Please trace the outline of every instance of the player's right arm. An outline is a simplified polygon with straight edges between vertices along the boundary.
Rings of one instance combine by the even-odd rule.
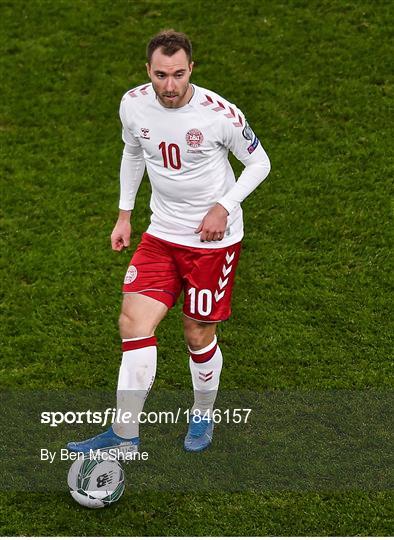
[[[145,163],[142,149],[137,138],[132,133],[127,118],[125,107],[126,96],[122,100],[119,113],[122,124],[122,138],[125,144],[122,157],[120,171],[120,190],[119,213],[118,219],[111,235],[111,245],[113,250],[120,251],[129,246],[132,229],[131,224],[131,215],[134,207],[136,195],[143,177],[145,167]]]

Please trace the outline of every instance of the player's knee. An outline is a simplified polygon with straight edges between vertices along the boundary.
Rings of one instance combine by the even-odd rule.
[[[194,321],[191,323],[187,321],[184,328],[185,332],[185,338],[189,348],[196,351],[201,349],[209,345],[213,341],[215,334],[216,328],[216,324],[200,323]]]
[[[138,337],[146,337],[150,336],[154,334],[155,328],[148,320],[144,320],[136,316],[132,313],[122,310],[119,317],[119,326],[120,334],[123,339]]]
[[[202,336],[189,336],[187,339],[187,343],[189,348],[193,351],[197,351],[204,348],[207,344],[206,345],[206,340],[205,338],[204,340]]]
[[[121,312],[119,319],[119,328],[122,339],[144,337],[148,337],[153,335],[157,326],[164,317],[168,309],[165,304],[146,296],[138,294],[127,294],[123,297]]]

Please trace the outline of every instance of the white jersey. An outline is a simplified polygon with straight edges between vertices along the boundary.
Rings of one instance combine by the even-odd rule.
[[[239,241],[243,238],[242,200],[268,175],[270,168],[269,160],[258,139],[246,122],[243,114],[232,104],[213,92],[193,85],[194,93],[188,104],[178,108],[166,108],[159,101],[151,84],[145,84],[126,93],[122,98],[120,110],[125,146],[121,170],[121,186],[120,209],[131,210],[134,206],[135,197],[146,165],[152,189],[150,205],[152,211],[151,222],[147,232],[159,238],[182,245],[203,248],[226,247]],[[218,202],[229,211],[226,233],[222,241],[200,242],[200,235],[194,232],[210,208]],[[229,150],[246,166],[237,183],[228,158]]]

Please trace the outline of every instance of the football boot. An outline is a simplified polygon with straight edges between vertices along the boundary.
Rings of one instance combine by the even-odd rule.
[[[213,435],[213,422],[205,419],[199,416],[193,416],[190,421],[188,431],[186,436],[184,440],[184,447],[186,451],[194,452],[198,452],[204,450],[211,444]]]
[[[115,434],[111,426],[107,431],[88,439],[77,442],[70,442],[66,445],[68,450],[74,452],[83,452],[85,455],[90,454],[91,451],[96,453],[97,451],[101,452],[108,453],[118,459],[124,460],[126,455],[130,453],[138,452],[138,448],[140,442],[138,437],[136,437],[129,439],[122,438]]]

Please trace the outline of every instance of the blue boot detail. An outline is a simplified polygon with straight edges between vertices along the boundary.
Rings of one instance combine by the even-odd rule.
[[[77,442],[69,442],[67,445],[67,450],[75,452],[83,452],[84,454],[88,454],[92,451],[98,451],[109,452],[111,449],[110,455],[115,454],[118,458],[123,459],[126,453],[133,453],[138,451],[138,447],[140,442],[138,437],[130,439],[125,439],[116,435],[111,426],[107,431],[89,439]]]
[[[186,451],[197,452],[201,451],[205,449],[211,444],[213,435],[213,422],[205,419],[199,416],[193,416],[189,424],[188,432],[185,438],[184,443],[184,447]]]

